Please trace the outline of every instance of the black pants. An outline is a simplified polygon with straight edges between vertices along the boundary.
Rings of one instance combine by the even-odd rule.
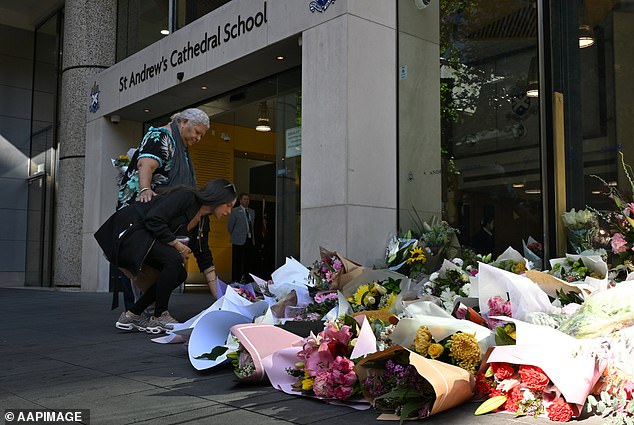
[[[143,294],[130,310],[133,314],[141,314],[151,303],[156,302],[155,307],[154,316],[157,317],[167,310],[169,299],[173,290],[186,280],[187,274],[182,258],[176,249],[160,242],[156,242],[146,257],[145,263],[155,268],[160,271],[159,276],[154,285],[147,290]]]
[[[240,282],[244,276],[247,281],[251,281],[250,276],[247,274],[254,272],[253,267],[253,263],[255,252],[255,248],[251,238],[247,238],[245,244],[241,245],[232,245],[232,280],[235,282]]]

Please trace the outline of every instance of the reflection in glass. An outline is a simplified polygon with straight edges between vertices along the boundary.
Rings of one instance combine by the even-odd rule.
[[[510,245],[522,252],[522,241],[532,236],[540,241],[542,229],[538,102],[527,94],[527,83],[537,85],[537,50],[536,11],[534,2],[493,2],[483,1],[457,2],[442,0],[440,8],[440,39],[442,78],[441,106],[443,163],[445,218],[462,232],[460,238],[463,245],[473,246],[481,224],[494,218],[494,255],[499,254]]]

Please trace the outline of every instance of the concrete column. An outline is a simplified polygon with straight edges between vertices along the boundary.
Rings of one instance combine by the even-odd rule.
[[[65,13],[61,93],[60,98],[60,118],[57,185],[55,208],[54,263],[54,286],[79,287],[81,280],[82,232],[84,209],[84,187],[85,167],[89,171],[94,164],[85,163],[86,131],[86,116],[90,101],[90,91],[96,74],[113,64],[115,59],[116,11],[116,0],[66,0],[65,5]]]
[[[383,258],[388,236],[396,231],[396,151],[397,147],[396,92],[396,6],[393,2],[348,0],[348,13],[305,31],[302,37],[302,169],[301,196],[301,261],[306,265],[318,258],[320,245],[339,252],[366,265],[370,265]]]

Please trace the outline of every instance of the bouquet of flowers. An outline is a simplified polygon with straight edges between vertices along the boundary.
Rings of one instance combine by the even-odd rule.
[[[479,344],[474,334],[458,331],[445,338],[439,342],[436,342],[427,326],[424,325],[419,327],[414,340],[413,347],[414,351],[424,357],[455,365],[465,370],[474,375],[479,367],[482,354],[480,348]]]
[[[543,248],[542,244],[537,241],[530,236],[527,242],[522,240],[524,255],[524,257],[533,263],[533,268],[541,270],[543,267]]]
[[[326,322],[325,329],[316,336],[311,333],[309,337],[304,339],[303,349],[297,353],[299,360],[293,368],[288,368],[287,373],[297,379],[293,387],[295,391],[323,398],[346,400],[360,392],[360,388],[354,368],[354,364],[350,358],[353,351],[353,341],[358,337],[359,327],[356,321],[348,316],[342,321],[336,321]]]
[[[389,278],[383,281],[375,281],[367,284],[363,284],[358,287],[354,293],[348,300],[354,312],[369,310],[375,310],[390,309],[395,301],[396,297],[400,292],[400,279],[395,279]]]
[[[307,305],[304,310],[299,316],[295,317],[295,320],[314,321],[319,320],[337,305],[338,297],[338,293],[335,291],[320,291],[315,294],[313,302]]]
[[[568,234],[568,240],[575,253],[579,254],[585,251],[594,249],[594,240],[597,236],[599,227],[596,213],[590,209],[585,209],[577,211],[573,208],[572,210],[562,214],[562,218]]]
[[[423,418],[451,408],[468,401],[473,395],[470,374],[461,368],[423,357],[400,346],[393,346],[383,351],[368,355],[354,366],[361,383],[364,395],[378,409],[391,412],[397,416],[383,415],[378,419],[398,419],[402,421],[407,418]]]
[[[116,158],[111,158],[111,162],[113,166],[118,172],[118,181],[122,178],[126,172],[130,163],[130,160],[134,154],[137,148],[131,148],[126,154],[120,155]]]
[[[321,259],[315,262],[310,271],[309,280],[315,288],[322,290],[340,290],[344,288],[346,284],[358,276],[364,271],[364,267],[357,263],[344,257],[336,252],[332,252],[320,246],[320,255]]]
[[[444,260],[442,265],[439,270],[431,274],[428,282],[425,282],[424,289],[427,294],[440,298],[445,309],[449,312],[453,311],[455,300],[460,297],[469,297],[471,292],[470,273],[462,269],[462,260],[458,259],[451,260],[453,261]]]
[[[420,228],[421,234],[420,241],[425,246],[429,253],[428,263],[426,268],[429,273],[437,270],[440,266],[443,259],[456,257],[459,253],[460,247],[457,236],[459,231],[451,226],[446,222],[438,219],[433,216],[429,223],[421,221]]]
[[[512,364],[504,362],[491,362],[485,373],[478,373],[476,387],[479,392],[489,397],[476,411],[476,415],[487,413],[500,407],[504,410],[514,413],[518,416],[524,416],[528,415],[536,417],[546,414],[551,421],[568,422],[574,415],[573,407],[564,399],[561,393],[542,369],[536,366],[525,364]]]
[[[420,274],[427,259],[423,248],[418,239],[412,237],[411,231],[408,231],[402,238],[394,237],[391,238],[386,249],[386,256],[385,261],[388,269],[399,272],[407,276],[414,277]]]

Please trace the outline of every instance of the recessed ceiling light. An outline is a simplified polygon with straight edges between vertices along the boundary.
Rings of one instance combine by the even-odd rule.
[[[149,113],[151,110],[149,108],[145,108],[143,111],[146,113]]]
[[[615,187],[617,186],[617,182],[615,181],[610,181],[606,184],[611,187]]]
[[[285,58],[284,56],[280,55],[279,55],[275,58],[278,60],[284,60]]]
[[[541,190],[539,189],[528,189],[524,191],[526,192],[524,193],[529,194],[541,194]]]
[[[591,192],[592,194],[597,195],[601,194],[601,191],[599,190],[595,190]]]
[[[170,33],[171,32],[167,29],[163,29],[159,32],[163,35],[169,35]]]
[[[202,91],[203,90],[207,90],[208,88],[208,87],[204,85],[200,87]]]
[[[513,186],[511,187],[516,188],[521,188],[525,186],[523,183],[515,183],[511,185]]]

